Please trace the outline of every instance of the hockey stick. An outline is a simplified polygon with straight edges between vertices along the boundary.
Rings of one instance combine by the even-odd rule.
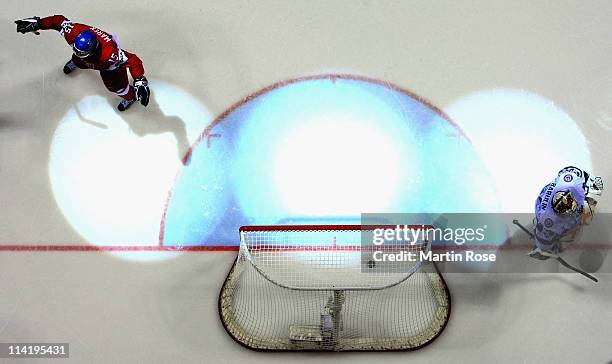
[[[529,235],[531,239],[535,239],[533,233],[528,230],[516,219],[514,219],[513,222],[513,224],[517,225],[519,228]]]
[[[563,259],[560,257],[556,257],[556,259],[559,263],[565,267],[590,279],[595,282],[599,282],[597,278],[584,271],[572,266]],[[522,230],[529,235],[531,239],[535,239],[534,234],[525,228],[518,220],[514,219],[513,222],[516,225]]]

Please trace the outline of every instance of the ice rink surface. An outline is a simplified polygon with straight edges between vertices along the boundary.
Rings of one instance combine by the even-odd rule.
[[[164,2],[160,1],[85,3],[8,0],[3,3],[0,46],[0,207],[0,245],[5,246],[68,246],[67,250],[39,251],[0,249],[0,342],[70,342],[70,362],[201,362],[205,363],[344,362],[445,362],[606,363],[612,360],[612,309],[612,274],[599,272],[597,285],[575,274],[553,274],[564,270],[553,263],[542,263],[539,274],[445,274],[452,296],[452,312],[448,327],[432,345],[418,351],[401,353],[271,354],[252,352],[237,345],[223,330],[216,307],[219,290],[237,251],[110,252],[110,247],[157,245],[164,207],[178,172],[184,167],[180,160],[210,123],[244,98],[279,82],[319,74],[346,74],[387,82],[418,95],[450,117],[469,139],[496,187],[499,212],[529,212],[539,189],[564,165],[577,163],[612,182],[611,146],[612,134],[611,2],[565,1],[469,1],[404,2],[352,1]],[[122,116],[113,111],[119,99],[105,90],[96,71],[79,71],[66,77],[61,70],[71,51],[54,31],[23,35],[16,33],[13,21],[21,17],[62,14],[75,21],[93,25],[117,35],[123,48],[142,57],[155,98],[146,110],[137,104]],[[605,191],[598,211],[611,212],[612,193]],[[75,251],[69,246],[102,246],[101,250]],[[212,136],[205,141],[218,146],[226,140]]]

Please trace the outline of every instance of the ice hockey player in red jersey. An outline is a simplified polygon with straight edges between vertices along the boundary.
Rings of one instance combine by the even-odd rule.
[[[118,43],[115,36],[95,27],[73,22],[61,15],[56,15],[43,18],[33,17],[15,21],[17,25],[17,31],[24,34],[31,32],[39,35],[38,31],[51,29],[59,31],[66,41],[73,49],[72,59],[66,63],[63,69],[64,73],[69,74],[77,68],[98,70],[107,89],[124,99],[118,105],[118,111],[124,111],[138,99],[144,107],[148,105],[150,93],[147,80],[144,75],[144,68],[141,59],[134,54],[123,50]],[[129,70],[134,81],[133,86],[129,85],[127,70]]]

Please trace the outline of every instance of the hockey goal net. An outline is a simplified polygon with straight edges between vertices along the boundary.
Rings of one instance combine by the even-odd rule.
[[[240,228],[240,247],[238,256],[224,283],[219,299],[219,311],[224,327],[235,340],[249,348],[259,350],[407,350],[420,348],[435,339],[445,327],[450,314],[450,296],[446,285],[435,265],[419,259],[419,252],[429,252],[430,242],[423,236],[412,241],[386,241],[384,245],[370,244],[374,231],[382,227],[359,225],[335,225],[331,226],[249,226]],[[403,259],[381,262],[380,258],[386,253]],[[412,229],[427,229],[422,225]],[[412,260],[408,259],[409,253],[413,253]]]

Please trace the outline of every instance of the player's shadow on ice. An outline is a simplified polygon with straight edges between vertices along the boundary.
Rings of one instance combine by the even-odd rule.
[[[140,105],[138,101],[133,104],[129,109],[123,112],[119,112],[116,107],[120,100],[118,99],[108,99],[110,106],[119,117],[128,124],[131,131],[137,136],[142,137],[149,135],[156,135],[169,132],[173,134],[177,142],[178,159],[184,164],[188,164],[189,159],[187,155],[190,145],[187,135],[185,123],[180,117],[172,115],[168,116],[164,114],[155,98],[155,94],[152,93],[150,101],[146,108]],[[80,120],[95,127],[102,129],[108,129],[107,125],[98,121],[87,118],[81,111],[76,103],[74,108]]]
[[[190,144],[187,135],[185,123],[180,117],[173,115],[165,115],[156,100],[155,90],[152,90],[150,101],[147,107],[143,107],[137,100],[129,109],[123,112],[119,112],[115,106],[113,109],[128,125],[134,134],[138,136],[155,135],[169,132],[173,134],[177,142],[178,159],[185,165],[188,161],[186,155],[190,147]]]

